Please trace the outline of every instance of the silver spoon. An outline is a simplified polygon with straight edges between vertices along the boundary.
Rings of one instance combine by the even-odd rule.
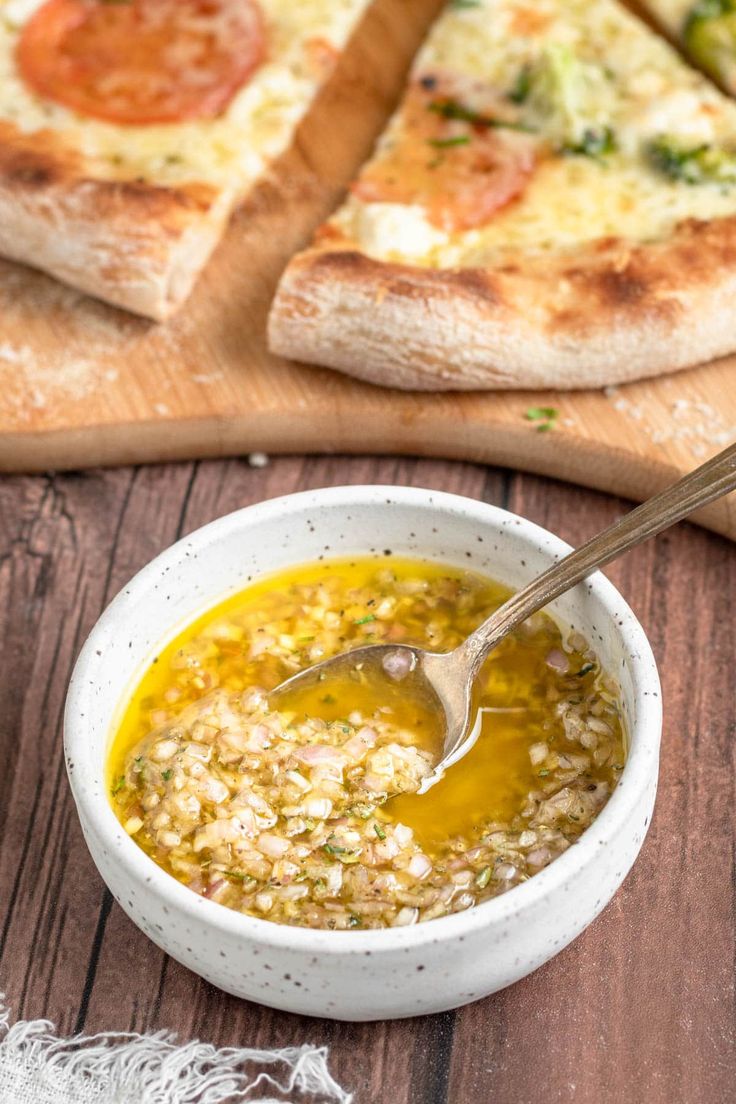
[[[434,703],[444,715],[443,754],[433,773],[424,780],[419,792],[424,792],[440,779],[445,769],[468,752],[480,733],[479,715],[473,706],[475,680],[489,653],[527,618],[621,554],[681,520],[698,509],[736,488],[736,442],[665,490],[645,502],[538,576],[504,603],[452,652],[434,653],[412,645],[380,644],[360,647],[314,665],[282,682],[269,696],[292,692],[357,670],[380,686],[381,679],[394,698],[399,683],[402,694],[411,694]]]

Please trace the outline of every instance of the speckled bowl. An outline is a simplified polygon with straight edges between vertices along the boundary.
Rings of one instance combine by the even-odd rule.
[[[454,495],[401,487],[366,486],[324,489],[272,500],[223,517],[175,544],[140,572],[115,599],[95,626],[78,660],[68,694],[65,721],[66,763],[85,838],[101,875],[124,910],[154,942],[186,966],[228,992],[291,1012],[358,1021],[436,1012],[478,999],[527,975],[571,942],[607,904],[631,867],[645,837],[655,797],[661,724],[660,686],[654,659],[642,628],[613,586],[599,573],[554,604],[553,613],[592,640],[605,666],[620,679],[631,749],[618,788],[593,825],[571,849],[526,883],[471,910],[415,926],[364,932],[315,931],[283,926],[237,913],[194,894],[157,867],[124,832],[109,805],[103,770],[114,724],[127,695],[158,649],[199,613],[263,573],[323,557],[359,553],[383,556],[387,551],[449,562],[489,574],[517,587],[569,550],[561,540],[530,522],[498,508]]]

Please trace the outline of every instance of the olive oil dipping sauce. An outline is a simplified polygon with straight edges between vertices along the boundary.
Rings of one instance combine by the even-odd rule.
[[[357,667],[269,703],[269,691],[294,673],[325,658],[368,643],[412,643],[436,652],[453,649],[508,597],[509,591],[494,581],[453,567],[416,560],[368,557],[308,564],[262,579],[195,620],[153,660],[127,704],[111,748],[108,779],[113,808],[130,836],[164,869],[195,892],[237,910],[277,922],[334,929],[359,929],[406,925],[466,909],[529,878],[574,843],[606,803],[623,769],[625,750],[617,685],[601,670],[596,655],[581,634],[563,630],[547,614],[537,614],[493,651],[479,678],[482,730],[474,747],[423,796],[415,792],[439,758],[443,739],[442,719],[428,702],[413,699],[388,679],[372,684]]]

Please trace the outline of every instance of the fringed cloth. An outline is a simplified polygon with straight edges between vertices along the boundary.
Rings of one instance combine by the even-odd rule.
[[[337,1084],[328,1071],[326,1048],[308,1045],[272,1050],[215,1047],[197,1040],[178,1046],[174,1035],[164,1032],[146,1035],[131,1033],[108,1033],[59,1039],[48,1021],[17,1022],[10,1027],[10,1013],[0,994],[0,1104],[224,1104],[239,1101],[269,1104],[351,1104],[352,1097]]]

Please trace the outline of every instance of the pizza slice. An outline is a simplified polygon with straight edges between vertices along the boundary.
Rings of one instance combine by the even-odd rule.
[[[712,77],[731,94],[736,94],[736,0],[640,0],[639,5],[669,36],[672,40],[679,44],[696,65]]]
[[[292,260],[282,277],[270,318],[270,346],[276,353],[333,367],[374,382],[408,388],[450,389],[600,386],[689,366],[736,350],[736,320],[732,316],[736,279],[736,106],[698,73],[691,71],[668,44],[613,0],[467,0],[447,6],[418,56],[405,98],[340,210],[320,229],[311,247]]]
[[[158,320],[170,315],[185,298],[220,237],[230,213],[289,144],[296,127],[371,0],[52,0],[0,0],[0,254],[39,268],[88,293]]]

